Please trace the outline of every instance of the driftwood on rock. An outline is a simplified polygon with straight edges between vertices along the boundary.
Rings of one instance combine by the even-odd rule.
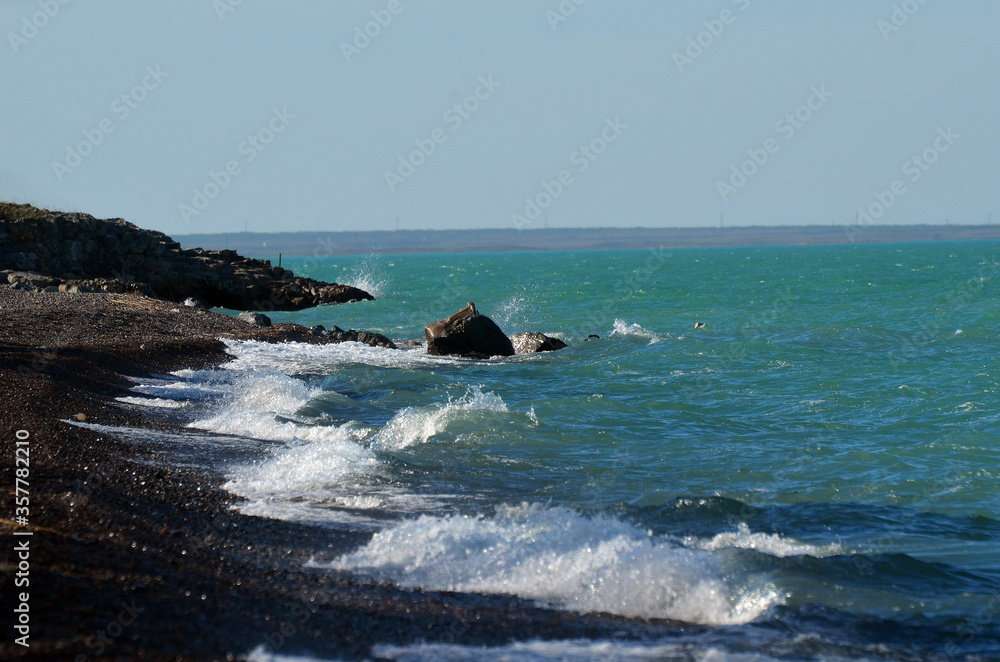
[[[494,356],[510,356],[516,353],[510,340],[491,319],[477,312],[474,303],[469,302],[465,308],[443,320],[429,324],[425,328],[428,355],[456,355],[477,358],[488,358]]]

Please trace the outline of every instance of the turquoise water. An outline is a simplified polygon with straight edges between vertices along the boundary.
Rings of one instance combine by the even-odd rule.
[[[507,332],[538,331],[562,337],[571,347],[558,352],[482,362],[425,356],[421,347],[396,352],[351,344],[323,348],[233,343],[236,362],[217,373],[178,373],[176,384],[147,384],[144,393],[188,405],[194,428],[283,441],[288,448],[253,466],[230,467],[229,489],[246,498],[246,513],[371,530],[372,541],[348,556],[316,559],[316,565],[427,589],[513,594],[570,611],[611,613],[630,618],[665,618],[710,626],[687,639],[616,650],[626,659],[890,659],[1000,659],[1000,408],[997,331],[1000,314],[1000,242],[844,246],[295,258],[283,263],[298,274],[366,287],[378,300],[271,315],[274,320],[377,331],[397,340],[422,339],[424,326],[473,302]],[[562,647],[494,651],[498,659],[592,659],[606,642],[563,643]],[[455,652],[423,644],[398,659],[435,659]],[[211,398],[191,397],[190,384],[210,385]],[[748,649],[764,657],[740,658]]]

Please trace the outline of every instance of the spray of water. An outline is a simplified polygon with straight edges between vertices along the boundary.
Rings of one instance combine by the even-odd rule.
[[[381,255],[373,252],[369,254],[347,275],[343,278],[344,283],[361,289],[380,299],[385,297],[389,289],[390,281],[387,268]]]

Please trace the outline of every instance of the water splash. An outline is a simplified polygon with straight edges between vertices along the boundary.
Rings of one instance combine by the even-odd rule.
[[[626,321],[621,319],[615,319],[611,336],[634,337],[647,339],[651,345],[660,342],[661,338],[655,333],[644,328],[637,323],[630,324]]]
[[[432,437],[443,432],[450,422],[475,412],[508,412],[507,406],[499,396],[491,392],[484,393],[479,386],[472,386],[460,399],[453,401],[450,397],[446,404],[427,407],[407,407],[396,414],[376,436],[372,443],[372,448],[379,450],[399,450],[416,444],[425,443]]]
[[[353,270],[349,275],[344,278],[344,284],[350,285],[367,292],[378,299],[384,298],[389,290],[390,280],[382,255],[376,253],[369,253]]]

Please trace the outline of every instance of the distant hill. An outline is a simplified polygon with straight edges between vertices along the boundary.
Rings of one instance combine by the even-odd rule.
[[[765,246],[956,240],[1000,239],[1000,225],[948,225],[868,226],[848,225],[844,226],[753,226],[722,228],[570,228],[552,229],[412,230],[355,232],[234,233],[181,235],[173,238],[187,248],[228,249],[253,257],[276,257],[278,253],[291,256],[383,253],[387,254],[604,249]]]

